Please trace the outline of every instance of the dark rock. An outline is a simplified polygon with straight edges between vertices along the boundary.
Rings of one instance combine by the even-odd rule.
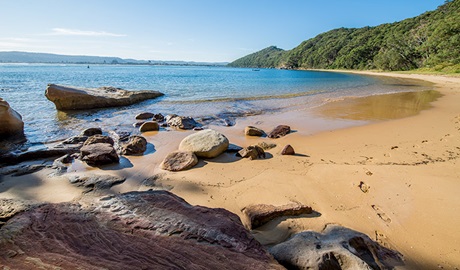
[[[304,214],[312,214],[312,209],[311,207],[295,203],[287,204],[288,205],[276,206],[263,204],[251,205],[246,207],[241,210],[247,216],[249,223],[249,228],[253,229],[261,226],[276,218],[284,216],[296,216]]]
[[[192,129],[197,126],[198,126],[198,124],[192,117],[188,117],[175,115],[169,115],[166,117],[166,121],[170,127],[174,127],[176,128],[188,130]]]
[[[270,248],[270,253],[274,256],[276,260],[289,269],[342,269],[346,270],[363,269],[393,269],[394,265],[402,265],[402,256],[397,252],[388,249],[371,240],[367,235],[339,226],[329,224],[322,233],[307,231],[296,234],[287,241],[276,245]]]
[[[114,142],[112,138],[104,135],[101,135],[97,134],[99,135],[94,135],[90,137],[84,142],[83,146],[99,143],[106,143],[111,145],[112,147],[114,144]]]
[[[269,138],[280,138],[290,133],[291,130],[289,126],[285,125],[279,125],[273,129],[268,135]]]
[[[143,113],[141,113],[135,116],[136,121],[137,120],[142,120],[151,119],[155,116],[154,115],[153,113],[145,112]]]
[[[231,153],[237,153],[239,151],[243,149],[243,148],[237,145],[230,143],[226,151],[226,152]]]
[[[97,143],[93,144],[84,146],[80,149],[80,156],[81,160],[86,162],[88,165],[95,166],[108,164],[115,163],[119,163],[119,158],[115,150],[112,145],[105,143]]]
[[[140,126],[139,131],[142,132],[153,131],[157,131],[159,130],[159,126],[158,122],[154,121],[146,121]]]
[[[121,142],[129,140],[129,138],[131,134],[129,131],[125,131],[115,130],[116,131],[111,131],[108,133],[112,136],[111,137],[115,139],[116,141]]]
[[[140,122],[133,123],[133,127],[139,127],[146,122],[144,121],[138,121]]]
[[[88,136],[73,136],[63,141],[62,144],[83,144],[88,138]]]
[[[147,141],[144,137],[140,136],[131,136],[130,138],[129,136],[129,141],[121,147],[121,153],[124,155],[141,155],[146,151],[147,147]]]
[[[158,97],[163,95],[162,93],[155,91],[129,91],[112,87],[103,87],[95,89],[93,88],[81,88],[58,85],[53,84],[49,84],[46,90],[45,96],[51,101],[53,102],[58,110],[76,110],[111,107],[121,106],[125,106],[140,102],[141,101]]]
[[[292,146],[288,144],[289,145],[287,145],[282,149],[281,154],[282,155],[295,155],[295,152]]]
[[[176,151],[178,152],[173,152],[167,155],[166,157],[160,165],[160,168],[165,170],[172,171],[181,171],[189,169],[193,167],[198,163],[198,159],[194,153],[192,152],[180,151]]]
[[[227,138],[221,133],[217,131],[210,129],[206,129],[190,135],[182,140],[179,146],[179,150],[184,151],[190,151],[195,153],[198,157],[209,158],[213,158],[218,156],[224,152],[228,148],[229,142]]]
[[[48,166],[44,165],[46,164],[32,164],[30,165],[23,165],[11,168],[8,170],[1,173],[5,175],[10,174],[13,176],[20,176],[29,174],[34,173],[43,169]]]
[[[237,155],[244,158],[249,158],[250,160],[254,160],[258,158],[265,158],[266,156],[264,150],[260,147],[256,145],[252,146],[249,146],[240,150]]]
[[[102,131],[101,128],[88,128],[83,131],[82,132],[80,136],[85,136],[89,137],[95,135],[102,135]]]
[[[67,154],[55,160],[55,162],[58,162],[63,164],[67,164],[72,163],[73,159],[71,155]]]
[[[274,261],[265,249],[245,229],[236,215],[224,209],[215,209],[190,205],[182,199],[166,191],[150,191],[146,192],[132,192],[103,198],[93,203],[90,207],[70,203],[46,204],[14,215],[0,229],[0,251],[0,260],[4,268],[13,269],[29,269],[33,268],[60,269],[246,269],[259,270],[284,268]]]
[[[71,154],[79,152],[81,145],[76,145],[78,146],[72,147],[52,148],[46,149],[42,149],[24,152],[19,154],[12,154],[12,153],[5,155],[0,156],[0,162],[6,164],[17,164],[26,161],[35,160],[39,160],[56,157],[62,156],[66,154]]]
[[[276,147],[277,145],[273,143],[259,142],[261,143],[256,144],[260,147],[265,150],[269,150]]]
[[[21,115],[11,108],[7,102],[0,97],[0,135],[2,139],[12,139],[21,141],[25,141],[24,132],[24,123],[22,119]]]
[[[228,127],[233,126],[234,126],[234,122],[228,119],[223,119],[224,125]]]
[[[153,119],[157,121],[157,122],[161,122],[165,121],[165,117],[160,113],[156,114],[154,114],[153,117]]]
[[[193,130],[196,131],[200,131],[205,129],[202,127],[194,127]]]
[[[266,134],[265,133],[263,130],[262,130],[256,127],[252,126],[247,126],[245,129],[245,135],[250,136],[255,136],[260,137]]]
[[[69,178],[69,182],[78,186],[83,187],[90,188],[90,190],[95,190],[108,189],[115,185],[123,183],[123,182],[127,179],[122,177],[109,175],[74,175],[70,177]]]

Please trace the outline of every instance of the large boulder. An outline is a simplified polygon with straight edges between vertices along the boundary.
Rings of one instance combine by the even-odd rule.
[[[89,206],[69,203],[49,204],[33,207],[24,206],[13,216],[8,216],[0,221],[7,223],[0,227],[0,264],[6,269],[194,269],[250,269],[254,270],[275,269],[283,269],[243,226],[235,214],[220,208],[215,209],[199,206],[192,206],[181,198],[167,191],[145,191],[114,195],[93,201]]]
[[[144,137],[135,135],[134,136],[130,136],[128,142],[121,147],[121,153],[124,155],[141,155],[146,151],[147,147],[147,141]]]
[[[392,269],[395,264],[402,264],[401,254],[381,246],[372,240],[366,235],[340,226],[328,224],[323,233],[319,233],[312,231],[307,231],[296,234],[287,241],[276,245],[269,249],[270,253],[274,256],[277,261],[288,269],[310,269],[314,270],[333,269],[353,270],[358,269],[366,270],[373,269]]]
[[[119,163],[119,157],[115,150],[113,146],[107,143],[96,143],[81,147],[80,152],[81,160],[86,162],[88,165],[95,166],[108,164],[115,163]]]
[[[155,91],[150,91],[146,90],[140,91],[129,91],[118,88],[111,87],[91,88],[82,88],[52,84],[49,84],[46,90],[45,96],[51,101],[53,102],[58,110],[77,110],[99,108],[122,106],[130,105],[141,101],[158,97],[163,95],[162,93]]]
[[[10,105],[4,100],[0,97],[0,136],[3,138],[24,138],[24,123],[20,114],[10,107]]]
[[[198,163],[198,159],[194,153],[189,151],[178,151],[168,154],[166,157],[160,165],[160,168],[170,171],[180,171],[189,169],[196,165]]]
[[[199,157],[208,158],[212,158],[216,157],[222,153],[228,148],[229,144],[229,140],[221,133],[217,131],[210,129],[206,129],[190,135],[182,140],[179,146],[179,150],[184,151],[190,151],[195,153]]]
[[[166,120],[167,124],[171,127],[188,130],[192,129],[198,125],[198,123],[191,117],[182,116],[174,115],[168,115],[166,118]]]

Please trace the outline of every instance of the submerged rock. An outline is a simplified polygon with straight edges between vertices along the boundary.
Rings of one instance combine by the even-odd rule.
[[[241,210],[247,217],[249,221],[249,228],[252,229],[259,227],[278,217],[287,216],[295,216],[305,214],[311,214],[313,210],[311,207],[295,203],[279,206],[268,205],[264,204],[251,205],[246,207]]]
[[[221,133],[217,131],[210,129],[206,129],[190,135],[182,140],[179,146],[179,150],[184,151],[190,151],[195,153],[198,157],[209,158],[213,158],[218,156],[224,152],[228,148],[229,144],[229,140]]]
[[[279,125],[273,129],[267,136],[270,138],[280,138],[290,133],[291,131],[290,126],[284,125]]]
[[[163,95],[162,93],[155,91],[129,91],[118,88],[111,87],[91,88],[82,88],[52,84],[49,84],[46,90],[45,95],[49,100],[53,102],[58,110],[77,110],[99,108],[122,106],[130,105],[141,101],[158,97]]]
[[[160,165],[160,168],[165,170],[172,171],[180,171],[189,169],[193,167],[198,163],[198,159],[194,153],[189,151],[177,151],[169,154],[168,154]]]
[[[0,135],[2,139],[13,139],[17,140],[18,139],[21,141],[25,140],[24,133],[24,123],[20,114],[10,107],[10,105],[4,100],[0,97]]]

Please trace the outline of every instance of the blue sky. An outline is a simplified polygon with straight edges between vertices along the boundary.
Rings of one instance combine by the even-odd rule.
[[[285,49],[291,49],[304,40],[311,38],[320,33],[339,27],[356,27],[371,26],[398,21],[432,10],[444,3],[444,0],[331,0],[327,1],[311,0],[226,0],[102,0],[0,0],[0,51],[22,51],[56,53],[60,54],[114,56],[150,60],[175,60],[221,62],[233,60],[272,45]]]

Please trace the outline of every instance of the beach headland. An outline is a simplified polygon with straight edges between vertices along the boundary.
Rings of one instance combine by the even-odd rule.
[[[246,226],[248,221],[242,211],[245,207],[256,204],[284,205],[296,202],[313,208],[312,214],[276,219],[251,231],[257,240],[268,247],[286,240],[293,234],[307,230],[321,231],[329,224],[336,224],[366,234],[382,246],[399,251],[403,256],[403,262],[395,264],[395,269],[431,269],[436,268],[453,269],[460,266],[460,234],[457,229],[460,224],[460,198],[457,193],[460,188],[460,78],[439,76],[390,73],[354,72],[374,76],[388,76],[429,81],[440,94],[435,96],[428,109],[423,105],[419,111],[386,120],[370,119],[368,107],[380,103],[379,96],[338,101],[330,105],[340,109],[318,109],[313,112],[296,111],[273,115],[259,115],[240,119],[233,127],[209,126],[224,134],[232,143],[243,147],[263,142],[276,143],[276,147],[267,151],[266,159],[251,160],[238,158],[232,153],[225,153],[216,158],[200,160],[194,168],[180,172],[170,172],[159,169],[159,165],[165,156],[178,148],[180,141],[195,131],[155,131],[143,133],[149,144],[145,155],[123,158],[117,166],[101,169],[87,166],[76,160],[65,175],[51,176],[52,170],[48,169],[22,176],[3,175],[0,184],[2,198],[30,199],[49,202],[68,201],[90,203],[89,197],[68,181],[69,175],[106,174],[125,177],[127,181],[111,188],[107,193],[117,193],[155,189],[166,189],[183,198],[190,204],[225,209],[237,214]],[[278,139],[246,137],[243,132],[247,125],[257,126],[267,132],[279,124],[288,124],[294,132]],[[337,112],[343,113],[348,109],[353,113],[359,110],[362,114],[356,123],[340,117]],[[279,155],[287,143],[295,149],[296,155]],[[391,94],[380,98],[391,104]],[[402,98],[395,93],[394,102]]]

